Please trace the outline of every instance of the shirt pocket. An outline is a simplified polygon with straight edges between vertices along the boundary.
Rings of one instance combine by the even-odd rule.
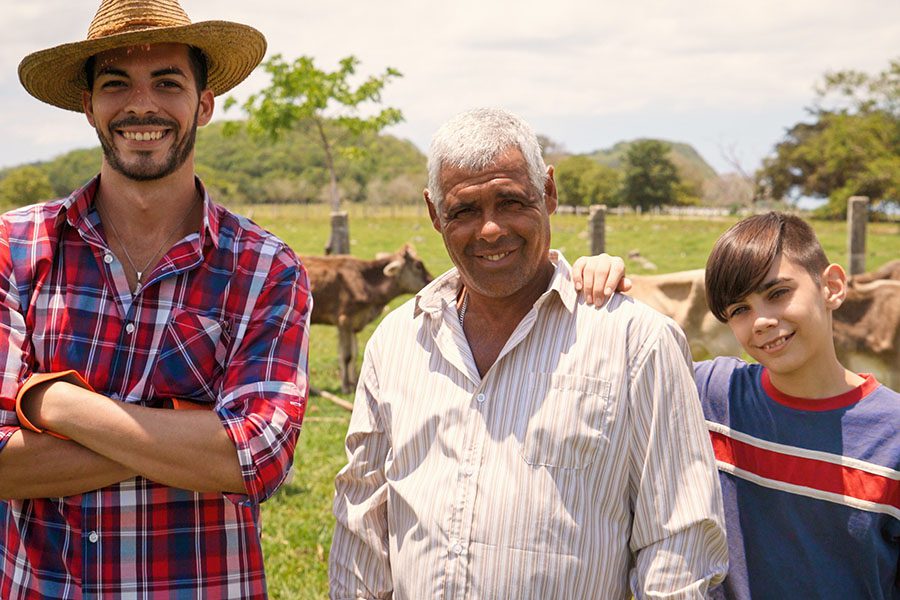
[[[182,310],[176,310],[166,327],[155,367],[151,379],[154,395],[161,398],[179,398],[202,402],[214,403],[216,399],[229,339],[227,324],[206,316]]]
[[[538,373],[534,376],[530,396],[532,409],[524,414],[527,420],[522,446],[522,456],[526,463],[532,466],[550,467],[568,469],[582,469],[596,461],[601,449],[607,446],[611,418],[610,399],[610,385],[608,381],[584,376],[547,373]]]

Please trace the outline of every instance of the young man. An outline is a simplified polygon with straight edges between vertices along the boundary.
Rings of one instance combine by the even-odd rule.
[[[840,266],[829,263],[812,229],[798,217],[774,212],[745,219],[727,231],[716,243],[706,265],[706,289],[709,308],[720,321],[727,323],[747,354],[759,363],[753,365],[732,357],[695,363],[695,377],[720,473],[727,523],[730,569],[723,586],[713,592],[713,598],[790,598],[879,599],[900,598],[898,579],[900,550],[900,445],[896,440],[900,414],[900,395],[878,383],[871,375],[860,375],[843,368],[836,356],[832,336],[832,315],[846,295],[846,275]],[[595,257],[588,265],[591,291],[595,269],[604,281],[608,260]],[[576,278],[584,263],[577,261]],[[614,276],[606,286],[616,287]]]
[[[104,154],[99,175],[67,198],[15,210],[0,217],[0,515],[0,598],[266,598],[258,504],[275,492],[290,468],[306,401],[307,322],[310,307],[306,274],[295,255],[277,238],[213,203],[192,168],[196,129],[211,119],[215,95],[227,91],[249,74],[265,53],[265,38],[251,27],[219,21],[193,24],[174,0],[104,0],[91,25],[87,40],[34,53],[21,61],[20,78],[29,93],[55,106],[84,112],[100,139]],[[206,410],[170,410],[195,405]]]

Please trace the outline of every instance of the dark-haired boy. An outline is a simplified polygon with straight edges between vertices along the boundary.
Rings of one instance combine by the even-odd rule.
[[[773,212],[742,220],[717,240],[706,265],[706,299],[715,317],[728,324],[744,349],[759,365],[731,357],[695,363],[695,377],[718,464],[726,512],[730,567],[725,583],[710,595],[720,598],[832,598],[837,599],[900,598],[898,561],[900,556],[900,394],[879,384],[873,376],[853,373],[839,364],[832,337],[832,315],[846,297],[846,276],[841,266],[829,263],[812,229],[801,218]],[[575,265],[575,279],[580,282],[582,268],[608,270],[602,259]]]

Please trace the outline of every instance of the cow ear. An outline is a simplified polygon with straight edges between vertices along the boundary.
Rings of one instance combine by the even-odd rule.
[[[384,267],[383,272],[385,276],[392,277],[396,276],[399,273],[403,266],[404,262],[401,258],[390,262]]]
[[[823,291],[826,307],[834,311],[841,306],[846,297],[848,284],[846,274],[843,268],[839,264],[832,263],[823,271],[822,278]]]
[[[375,256],[375,260],[379,260],[390,257],[392,253],[384,252],[377,252]]]

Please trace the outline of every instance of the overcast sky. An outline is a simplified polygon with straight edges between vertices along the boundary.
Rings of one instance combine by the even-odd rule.
[[[405,122],[388,130],[425,149],[434,130],[456,112],[479,105],[504,106],[524,116],[540,132],[563,144],[571,152],[587,152],[641,136],[688,142],[719,172],[731,170],[722,153],[733,153],[746,169],[755,169],[788,127],[802,119],[824,71],[852,68],[878,73],[900,54],[900,0],[655,0],[555,0],[551,2],[472,0],[327,0],[181,0],[192,20],[233,20],[253,25],[267,36],[270,55],[278,52],[291,59],[304,54],[313,56],[320,67],[334,68],[341,57],[355,53],[365,76],[393,66],[405,75],[385,89],[383,101],[404,111]],[[47,159],[74,148],[96,146],[96,137],[82,116],[37,102],[20,87],[16,70],[21,57],[33,51],[83,38],[100,0],[0,0],[1,47],[0,58],[0,128],[5,142],[0,147],[0,167]],[[232,92],[241,100],[268,82],[258,71]],[[240,116],[234,108],[225,117]],[[223,118],[220,98],[217,118]]]

